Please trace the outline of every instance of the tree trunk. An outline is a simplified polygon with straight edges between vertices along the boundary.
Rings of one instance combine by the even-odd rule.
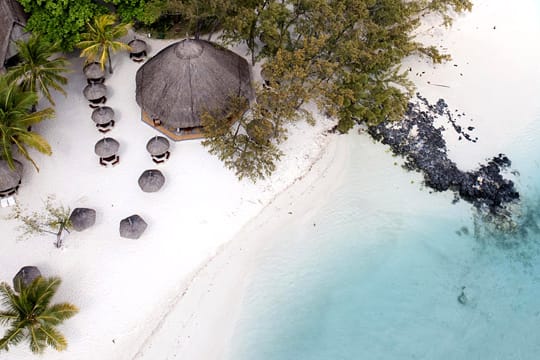
[[[54,244],[56,248],[61,248],[62,246],[62,235],[64,228],[64,224],[61,224],[59,230],[56,235],[56,240],[55,244]]]
[[[108,52],[107,55],[108,61],[109,73],[112,74],[113,74],[112,64],[111,59],[110,52]]]

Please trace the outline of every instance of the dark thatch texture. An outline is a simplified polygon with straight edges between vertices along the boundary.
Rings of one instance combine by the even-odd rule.
[[[146,148],[150,155],[157,156],[165,154],[169,149],[170,148],[170,144],[166,137],[159,136],[155,136],[150,139],[147,144]]]
[[[96,218],[96,212],[94,209],[86,208],[75,208],[72,212],[69,219],[71,223],[73,229],[80,232],[85,230],[91,227],[95,224]]]
[[[22,6],[16,0],[1,0],[0,3],[0,70],[4,70],[4,63],[12,57],[17,54],[17,49],[13,41],[24,39],[26,36],[24,29],[27,17],[23,10]]]
[[[252,100],[253,96],[250,67],[246,60],[234,53],[215,44],[201,40],[187,39],[168,46],[149,60],[136,72],[136,101],[145,113],[151,117],[160,119],[163,127],[173,132],[179,129],[192,128],[201,126],[200,116],[207,110],[217,116],[227,117],[230,111],[230,97],[239,96]]]
[[[22,268],[18,272],[13,279],[13,287],[16,292],[20,292],[22,288],[29,286],[35,279],[42,276],[40,271],[37,267],[33,266],[26,266]]]
[[[107,106],[102,106],[104,107],[99,107],[95,109],[92,113],[91,117],[94,122],[99,125],[107,124],[114,120],[114,113],[113,109]]]
[[[151,169],[149,170],[145,170],[138,179],[138,183],[141,189],[145,192],[155,192],[159,191],[165,182],[165,178],[163,174],[159,170],[155,169]]]
[[[0,160],[0,193],[14,188],[18,185],[21,180],[22,176],[23,166],[18,160],[14,160],[15,166],[15,170],[10,169],[8,163],[4,160]]]
[[[131,48],[130,54],[139,54],[147,50],[147,45],[145,41],[138,39],[133,39],[135,40],[131,40],[128,44]]]
[[[100,140],[95,144],[95,153],[101,158],[108,158],[113,156],[116,155],[119,149],[119,142],[113,138],[108,137]]]
[[[100,63],[96,62],[91,62],[93,63],[86,64],[83,69],[84,75],[85,75],[87,79],[100,79],[104,77],[105,75],[105,70],[102,68]]]
[[[107,92],[106,86],[102,84],[89,84],[84,88],[83,93],[86,99],[90,101],[97,100],[101,98],[106,96]]]
[[[129,217],[121,220],[119,229],[121,237],[132,239],[137,239],[143,234],[147,227],[147,223],[138,215],[133,215]]]

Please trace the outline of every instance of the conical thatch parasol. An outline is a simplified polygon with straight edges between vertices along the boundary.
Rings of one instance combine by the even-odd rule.
[[[117,154],[119,147],[119,142],[112,138],[108,137],[100,140],[95,144],[95,153],[101,158],[108,158]]]
[[[114,113],[113,109],[107,106],[102,106],[104,107],[99,107],[95,109],[92,113],[91,117],[94,122],[99,125],[107,124],[111,122],[114,118]]]
[[[129,217],[121,220],[119,229],[121,237],[132,239],[137,239],[143,234],[147,227],[147,223],[138,215],[133,215]]]
[[[98,100],[99,99],[106,96],[107,92],[106,86],[102,84],[89,84],[84,88],[83,93],[86,99],[90,101]]]
[[[141,188],[144,192],[156,192],[160,190],[163,185],[165,181],[165,177],[159,170],[155,169],[151,169],[149,170],[145,170],[138,179],[138,183]]]
[[[135,40],[131,40],[128,44],[131,48],[130,54],[138,54],[142,53],[147,50],[147,46],[146,42],[140,39],[133,39]]]
[[[91,79],[100,79],[104,77],[105,76],[105,72],[102,68],[100,63],[96,62],[92,62],[84,66],[83,71],[86,78]]]
[[[149,140],[146,147],[148,152],[152,155],[154,156],[158,156],[164,154],[168,151],[170,146],[169,142],[166,137],[159,136],[155,136]]]
[[[69,219],[74,230],[79,231],[83,231],[89,228],[95,224],[96,218],[96,212],[94,209],[86,208],[77,208],[72,211]]]
[[[0,160],[0,192],[6,191],[14,188],[18,186],[19,182],[21,181],[22,175],[23,166],[18,160],[13,160],[15,165],[15,170],[13,170],[9,167],[8,162],[4,160]]]
[[[217,116],[227,117],[231,109],[231,97],[238,96],[253,100],[253,90],[251,86],[251,73],[249,65],[245,59],[234,53],[215,44],[201,40],[187,39],[168,46],[149,60],[136,73],[136,100],[144,113],[160,120],[163,127],[171,132],[178,132],[178,129],[197,128],[201,126],[200,116],[207,111],[211,112]]]
[[[35,279],[42,276],[38,268],[34,266],[26,266],[22,268],[18,272],[13,279],[13,287],[16,292],[20,292],[22,288],[29,286]]]

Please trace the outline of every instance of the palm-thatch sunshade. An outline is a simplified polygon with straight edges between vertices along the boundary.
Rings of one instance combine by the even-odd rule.
[[[231,97],[242,97],[252,101],[254,95],[251,83],[251,72],[249,64],[245,59],[234,53],[215,44],[201,40],[187,39],[168,46],[145,63],[138,71],[136,75],[136,100],[142,110],[142,119],[154,127],[154,119],[159,119],[160,125],[155,127],[174,140],[181,140],[202,137],[200,116],[205,112],[209,112],[225,121],[229,121],[228,117],[236,114],[231,114]]]
[[[94,209],[86,208],[75,208],[72,212],[69,218],[71,224],[73,229],[80,232],[85,230],[91,227],[95,224],[96,218],[96,212]]]
[[[0,3],[0,73],[4,73],[6,65],[12,65],[16,62],[18,50],[15,41],[22,40],[28,36],[28,34],[25,30],[27,16],[22,7],[16,0],[2,0]]]
[[[132,239],[137,239],[143,234],[147,227],[147,223],[138,215],[133,215],[129,217],[121,220],[119,229],[121,237]]]
[[[145,41],[138,39],[133,39],[135,40],[131,40],[128,44],[131,48],[130,53],[130,58],[131,58],[135,61],[141,61],[147,54],[147,45]]]
[[[29,286],[35,279],[42,276],[40,271],[37,267],[33,266],[24,266],[18,272],[13,279],[13,287],[16,292],[20,292],[22,288]]]
[[[99,107],[95,109],[92,113],[91,117],[94,122],[99,125],[104,125],[109,123],[114,120],[114,112],[112,108],[107,106],[102,106],[104,107]]]
[[[23,164],[16,160],[13,160],[15,165],[15,169],[14,170],[10,168],[8,162],[4,160],[0,160],[0,197],[4,196],[8,196],[14,194],[17,190],[20,184],[22,178]]]
[[[98,141],[95,145],[95,153],[101,158],[109,158],[117,154],[119,149],[119,142],[113,138],[107,137]]]
[[[163,174],[159,170],[155,169],[151,169],[149,170],[145,170],[138,179],[138,183],[141,189],[145,192],[155,192],[159,191],[164,184],[165,178]]]
[[[164,154],[169,150],[170,146],[170,144],[166,137],[158,136],[156,135],[149,140],[146,147],[147,151],[153,156],[159,156]]]
[[[84,74],[88,80],[89,84],[94,83],[101,83],[104,81],[105,77],[105,71],[104,69],[99,62],[91,62],[93,63],[86,64],[83,69]]]
[[[106,101],[106,97],[107,91],[106,86],[102,84],[89,84],[84,88],[83,93],[86,99],[92,103],[95,104],[103,103]]]

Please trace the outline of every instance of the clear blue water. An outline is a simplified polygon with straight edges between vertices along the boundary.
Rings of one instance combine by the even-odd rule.
[[[366,160],[384,150],[355,135],[349,138],[352,155],[338,187],[321,206],[314,209],[297,209],[293,219],[270,235],[269,244],[260,255],[258,267],[247,289],[242,313],[234,335],[230,359],[284,360],[373,359],[540,359],[540,143],[540,124],[533,124],[507,153],[521,174],[517,181],[522,197],[520,224],[521,233],[508,238],[492,235],[482,226],[475,227],[472,207],[462,202],[452,206],[450,194],[432,194],[418,185],[419,177],[413,174],[405,175],[400,167],[389,164],[369,164]],[[466,297],[464,305],[457,300],[463,290]],[[382,180],[374,183],[373,177]]]

